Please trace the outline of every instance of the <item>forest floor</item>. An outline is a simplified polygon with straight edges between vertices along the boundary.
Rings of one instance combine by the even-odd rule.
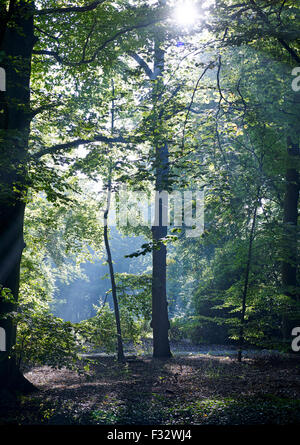
[[[125,364],[119,365],[114,358],[107,356],[96,357],[87,376],[66,369],[54,370],[49,367],[35,367],[27,371],[24,375],[40,390],[28,396],[20,396],[17,400],[7,398],[0,409],[0,425],[10,424],[83,425],[95,424],[138,425],[203,425],[300,424],[300,359],[298,355],[282,357],[263,355],[251,358],[246,358],[239,364],[234,356],[226,355],[191,354],[177,355],[165,361],[153,359],[149,356],[139,356],[129,359]]]

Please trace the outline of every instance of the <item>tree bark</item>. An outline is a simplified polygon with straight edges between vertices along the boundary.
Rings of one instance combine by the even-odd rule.
[[[244,344],[245,317],[246,312],[248,291],[249,283],[249,278],[251,269],[252,261],[253,245],[255,234],[256,222],[257,216],[257,212],[260,201],[260,186],[257,191],[257,197],[254,208],[251,227],[249,237],[248,251],[246,267],[244,284],[242,298],[242,308],[240,322],[239,342],[238,357],[238,362],[242,362],[242,351]]]
[[[166,272],[167,268],[166,259],[166,246],[162,245],[159,250],[153,249],[152,266],[153,264],[152,273],[152,320],[151,324],[153,331],[153,357],[158,358],[166,358],[171,357],[171,354],[168,335],[169,326],[167,303],[166,280]],[[167,227],[160,225],[157,227],[152,227],[152,233],[153,241],[155,242],[166,236],[167,232]]]
[[[152,320],[151,324],[153,331],[153,357],[158,358],[167,358],[171,356],[168,334],[170,326],[168,317],[167,288],[166,290],[167,274],[167,250],[165,245],[161,245],[159,249],[153,249],[152,266]],[[160,133],[155,148],[156,177],[155,184],[156,195],[157,194],[168,189],[169,156],[167,143],[162,140],[162,136]],[[153,89],[153,101],[154,107],[157,107],[164,87],[162,78],[164,70],[164,52],[160,47],[161,42],[158,39],[155,43],[154,66],[154,74],[156,83]],[[154,244],[167,235],[167,227],[165,224],[167,208],[163,208],[163,204],[162,200],[156,200],[154,221],[157,225],[152,226],[152,239]],[[159,126],[160,124],[160,117],[156,109],[156,119],[153,121]]]
[[[110,184],[109,182],[108,192],[107,207],[104,214],[104,238],[105,246],[107,254],[107,259],[109,267],[110,277],[111,281],[114,310],[116,323],[117,333],[117,356],[119,362],[124,362],[125,358],[123,348],[123,343],[122,336],[120,319],[119,306],[117,296],[117,290],[115,280],[114,271],[111,253],[108,237],[108,228],[107,223],[109,211],[109,206],[111,190]]]
[[[156,37],[154,43],[154,65],[152,71],[146,62],[137,53],[129,53],[141,67],[150,80],[153,81],[152,95],[153,113],[153,126],[155,158],[155,186],[156,194],[164,190],[168,191],[168,146],[163,137],[163,131],[158,130],[161,125],[161,114],[158,110],[164,88],[163,79],[165,54],[161,46],[162,42],[160,38]],[[167,250],[165,246],[161,245],[160,249],[154,249],[152,256],[152,317],[151,326],[153,330],[153,357],[160,358],[167,358],[171,356],[168,334],[169,327],[167,295],[166,287],[167,265]],[[163,209],[161,205],[156,205],[154,219],[158,225],[152,226],[152,240],[154,245],[167,235],[167,226],[163,224]],[[165,0],[159,0],[161,6],[165,6]]]
[[[11,316],[16,307],[18,299],[21,255],[24,248],[23,231],[26,191],[27,193],[26,162],[30,124],[30,89],[31,56],[34,43],[33,22],[33,1],[11,2],[8,21],[2,23],[2,38],[0,44],[0,50],[4,55],[0,63],[6,74],[6,90],[0,92],[0,203],[0,282],[1,288],[9,289],[13,297],[13,301],[7,301],[2,294],[0,298],[0,326],[5,329],[6,343],[6,350],[0,352],[0,387],[28,391],[34,388],[21,374],[15,362],[12,349],[16,340],[16,329]]]
[[[282,264],[282,284],[284,294],[290,297],[295,304],[299,303],[299,295],[297,278],[298,244],[298,213],[299,191],[299,170],[298,166],[300,161],[299,152],[299,143],[294,143],[289,137],[288,142],[288,162],[285,179],[286,181],[283,214],[283,257],[285,258]],[[300,316],[299,309],[295,308],[288,308],[283,318],[283,340],[290,342],[292,329],[299,324]]]
[[[112,165],[109,166],[108,178],[107,193],[108,191],[107,200],[107,204],[106,209],[104,213],[104,239],[108,262],[111,281],[114,309],[117,332],[117,356],[119,362],[124,362],[125,360],[123,345],[121,326],[119,308],[118,300],[117,295],[117,289],[116,285],[112,258],[111,251],[109,243],[108,234],[108,218],[110,207],[111,198],[112,180]],[[115,104],[114,99],[112,99],[111,116],[111,135],[113,136],[114,131],[115,117]],[[114,82],[112,79],[112,97],[114,98],[115,93]]]

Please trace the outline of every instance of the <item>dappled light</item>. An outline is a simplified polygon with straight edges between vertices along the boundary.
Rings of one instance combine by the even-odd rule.
[[[300,373],[299,225],[300,1],[234,0],[62,0],[58,1],[5,0],[0,5],[0,426],[96,425],[97,440],[178,440],[182,442],[192,439],[208,425],[221,426],[285,425],[300,425]]]

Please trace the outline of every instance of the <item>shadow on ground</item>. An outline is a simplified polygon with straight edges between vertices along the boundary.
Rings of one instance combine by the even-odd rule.
[[[26,377],[40,389],[38,393],[12,400],[3,401],[0,411],[0,424],[14,423],[25,424],[127,424],[254,424],[277,423],[281,424],[300,423],[300,361],[298,357],[280,358],[273,360],[261,357],[257,359],[245,359],[243,363],[239,363],[231,357],[200,355],[185,356],[175,356],[165,361],[142,357],[133,358],[121,366],[111,357],[97,357],[89,374],[81,375],[67,369],[55,370],[48,367],[36,367],[26,373]]]

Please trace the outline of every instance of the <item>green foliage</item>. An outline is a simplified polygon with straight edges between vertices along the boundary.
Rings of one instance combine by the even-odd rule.
[[[78,324],[79,329],[82,336],[86,339],[88,344],[107,352],[114,352],[116,347],[116,329],[113,310],[112,311],[107,303],[100,308],[99,307],[95,316],[86,320],[85,320]]]
[[[272,347],[282,336],[284,314],[297,309],[281,287],[280,266],[289,257],[290,245],[282,243],[285,229],[283,224],[285,179],[286,167],[291,164],[287,150],[287,135],[299,143],[298,123],[299,107],[291,87],[291,70],[299,56],[299,4],[292,0],[282,2],[223,0],[217,1],[206,21],[188,35],[165,20],[165,10],[139,2],[103,2],[95,9],[83,13],[35,15],[35,32],[38,37],[33,54],[31,80],[31,100],[32,116],[26,176],[31,192],[25,196],[22,184],[15,183],[12,189],[26,201],[25,228],[26,247],[22,258],[18,339],[16,353],[26,361],[51,363],[58,367],[69,354],[71,364],[77,341],[74,333],[77,328],[94,344],[112,351],[116,336],[113,313],[108,303],[98,307],[96,315],[75,327],[51,315],[48,310],[53,300],[58,282],[69,282],[83,276],[80,264],[101,257],[103,230],[99,223],[105,197],[89,189],[106,189],[109,180],[113,191],[125,185],[131,190],[151,190],[158,167],[153,148],[167,142],[169,146],[169,180],[165,189],[205,189],[205,231],[201,237],[190,240],[178,229],[178,236],[168,235],[157,243],[145,241],[140,248],[126,251],[128,258],[143,256],[164,244],[168,244],[168,292],[170,297],[171,335],[173,339],[187,338],[200,342],[222,342],[238,338],[242,309],[242,297],[249,263],[249,279],[246,291],[245,340],[252,344]],[[116,274],[124,338],[137,341],[151,317],[151,278],[145,274]],[[153,61],[153,41],[158,38],[165,53],[164,82],[151,80],[131,56],[135,51],[148,64]],[[253,210],[257,209],[252,256],[248,253]],[[69,3],[42,0],[38,8],[66,7]],[[150,237],[150,228],[123,229],[126,235],[141,234]],[[103,142],[102,137],[119,136],[117,143]],[[1,298],[11,301],[9,290],[1,289]],[[300,161],[294,157],[291,166],[298,170]],[[36,345],[36,357],[30,350],[30,342]],[[185,40],[182,48],[176,46],[180,37]],[[111,124],[113,103],[115,123]],[[144,273],[147,262],[140,267]],[[291,293],[298,294],[296,285]],[[23,137],[16,132],[16,140]],[[55,357],[55,340],[58,352]]]
[[[18,312],[14,320],[17,324],[17,341],[13,350],[17,363],[19,367],[24,364],[29,365],[47,365],[57,369],[64,367],[80,371],[80,367],[79,363],[80,357],[78,354],[81,346],[76,327],[69,322],[66,322],[59,318],[53,316],[48,310],[41,307],[35,302],[20,305]]]
[[[1,300],[5,302],[6,303],[14,303],[15,301],[10,289],[6,288],[5,288],[2,286],[0,286],[0,290]]]
[[[187,315],[175,317],[170,320],[170,339],[174,341],[179,341],[187,339],[195,343],[199,343],[199,338],[196,334],[196,330],[197,330],[199,326],[199,322],[198,317],[192,316],[188,317]]]
[[[44,196],[32,194],[31,199],[27,206],[25,218],[25,232],[26,248],[23,255],[21,269],[21,282],[19,299],[18,312],[11,313],[17,325],[17,341],[14,351],[19,366],[23,364],[45,364],[57,368],[64,367],[80,370],[79,353],[82,348],[82,340],[78,335],[77,326],[53,315],[50,310],[50,306],[53,302],[58,279],[69,282],[83,275],[79,265],[84,261],[91,260],[98,253],[91,254],[91,246],[101,252],[100,242],[103,232],[98,220],[96,212],[98,208],[91,200],[76,194],[73,189],[73,194],[68,193],[71,199],[58,206],[46,200]]]
[[[116,276],[116,281],[118,293],[118,298],[120,303],[121,309],[125,309],[129,316],[136,320],[141,319],[147,321],[151,319],[151,293],[152,277],[148,274],[142,274],[138,275],[125,273],[118,273]]]
[[[145,335],[149,328],[148,324],[151,316],[151,277],[148,275],[138,275],[123,273],[118,273],[116,277],[119,304],[122,335],[124,341],[138,343],[142,335]],[[114,312],[108,303],[105,302],[94,308],[97,312],[95,316],[79,323],[78,326],[88,343],[94,347],[110,352],[114,352],[116,347],[116,339],[117,333],[114,318]]]

